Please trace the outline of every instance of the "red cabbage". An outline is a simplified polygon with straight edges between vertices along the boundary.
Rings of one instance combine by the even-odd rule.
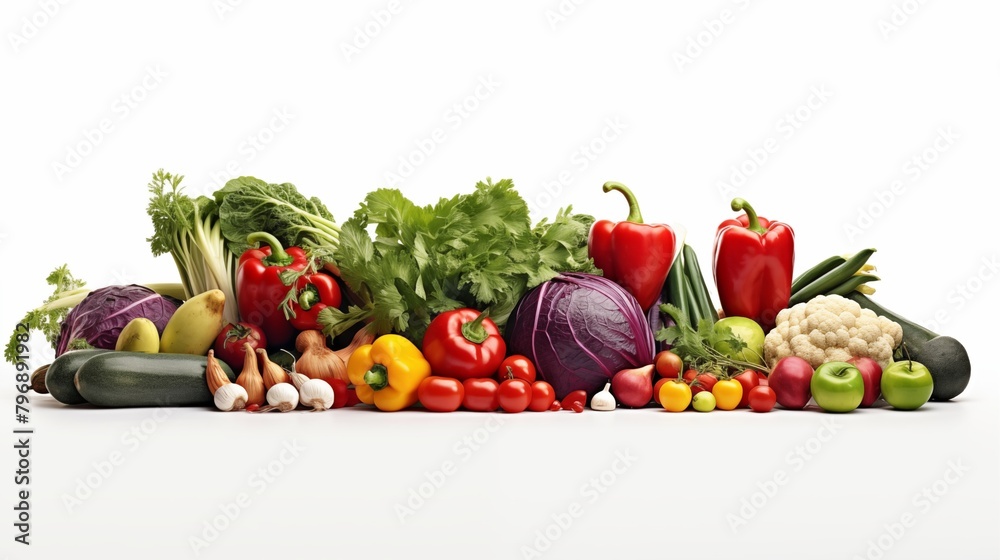
[[[61,324],[56,350],[56,357],[68,351],[71,342],[78,339],[85,340],[91,347],[113,350],[121,331],[132,318],[145,317],[154,323],[161,334],[168,320],[176,310],[179,304],[176,300],[162,296],[144,286],[132,284],[125,286],[110,286],[96,290],[88,294],[77,306],[72,309]]]
[[[635,298],[614,282],[600,276],[576,273],[566,273],[538,286],[522,298],[511,315],[506,328],[508,353],[526,355],[535,365],[539,377],[553,385],[557,398],[562,399],[571,391],[583,389],[591,396],[603,388],[613,375],[622,369],[640,367],[652,363],[654,339],[645,315]]]

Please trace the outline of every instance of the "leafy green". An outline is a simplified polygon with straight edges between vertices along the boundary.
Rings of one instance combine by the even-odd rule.
[[[528,290],[564,272],[598,272],[587,254],[587,236],[595,218],[587,215],[571,214],[571,208],[562,209],[551,223],[545,220],[532,227],[527,205],[507,178],[494,184],[490,179],[477,183],[475,191],[421,207],[404,197],[397,189],[380,189],[370,193],[352,218],[343,223],[334,257],[344,280],[362,301],[343,312],[326,307],[318,317],[328,335],[337,335],[359,321],[371,320],[370,329],[377,333],[398,332],[419,343],[432,317],[441,312],[462,307],[487,309],[501,330],[517,302]],[[368,228],[374,224],[374,240],[368,235]]]
[[[711,371],[722,375],[732,368],[741,370],[752,369],[767,373],[769,369],[759,364],[734,359],[715,349],[723,341],[735,354],[747,347],[746,343],[728,327],[716,330],[714,321],[707,318],[701,319],[696,330],[691,324],[685,312],[673,304],[661,304],[660,310],[674,320],[674,325],[661,328],[655,335],[656,340],[665,342],[671,345],[671,350],[679,356],[688,366],[701,371]]]
[[[71,299],[78,293],[86,293],[90,291],[83,288],[85,282],[75,278],[64,264],[54,270],[47,276],[46,281],[49,285],[54,287],[54,292],[45,302],[42,306],[28,312],[19,324],[24,324],[31,330],[40,330],[49,342],[54,348],[59,335],[62,322],[72,305],[64,306],[59,302]],[[19,353],[17,347],[20,343],[18,336],[25,333],[16,327],[6,347],[4,355],[7,362],[13,364],[17,363]]]
[[[337,246],[340,229],[326,206],[316,197],[306,198],[290,183],[270,184],[253,177],[240,177],[228,181],[224,187],[213,194],[218,205],[223,234],[232,252],[240,254],[248,247],[247,235],[261,230],[270,233],[287,246],[297,245],[309,248],[314,257],[329,260],[328,250]]]
[[[235,275],[238,262],[236,254],[231,251],[222,235],[219,217],[219,209],[214,200],[204,196],[193,198],[183,194],[181,184],[184,176],[167,173],[161,169],[156,172],[148,186],[151,197],[147,210],[154,228],[154,235],[147,239],[154,255],[171,254],[178,269],[187,298],[215,288],[222,290],[226,298],[224,317],[227,322],[238,322],[235,294]]]

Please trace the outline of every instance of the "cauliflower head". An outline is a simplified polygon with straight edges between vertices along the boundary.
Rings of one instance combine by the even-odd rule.
[[[894,349],[902,342],[903,332],[899,324],[860,306],[852,300],[838,295],[819,295],[808,301],[780,311],[776,318],[776,326],[765,337],[765,359],[769,367],[773,368],[777,361],[786,356],[796,356],[809,362],[814,369],[826,362],[847,360],[853,357],[868,357],[876,361],[884,370],[890,363]]]

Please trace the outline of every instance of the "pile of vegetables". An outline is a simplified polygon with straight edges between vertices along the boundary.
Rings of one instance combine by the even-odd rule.
[[[720,306],[715,306],[695,251],[668,224],[644,222],[636,195],[625,185],[608,181],[603,190],[628,205],[627,218],[618,222],[560,209],[552,221],[531,222],[527,206],[509,179],[477,182],[473,190],[421,207],[395,189],[375,189],[342,224],[319,199],[301,194],[294,185],[239,176],[210,196],[185,196],[181,176],[158,170],[149,182],[152,255],[171,254],[181,282],[143,286],[108,286],[90,291],[62,265],[47,277],[55,293],[26,316],[4,352],[7,361],[16,361],[24,329],[39,330],[56,350],[56,360],[32,375],[32,387],[67,405],[117,406],[213,406],[221,411],[282,412],[364,406],[389,412],[418,407],[434,412],[509,412],[660,407],[670,412],[748,409],[759,412],[809,407],[838,413],[884,404],[899,409],[918,408],[930,400],[951,400],[963,393],[972,374],[967,351],[957,340],[932,332],[885,309],[870,299],[874,248],[826,259],[792,279],[795,237],[790,225],[761,217],[747,201],[734,198],[730,209],[741,214],[718,225],[711,264]]]

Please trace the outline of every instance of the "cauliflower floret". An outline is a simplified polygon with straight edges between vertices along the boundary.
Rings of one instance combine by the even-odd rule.
[[[845,297],[834,295],[820,295],[808,301],[780,311],[776,318],[776,327],[765,336],[765,358],[768,366],[773,368],[777,361],[786,356],[797,356],[809,362],[814,368],[826,362],[835,361],[845,361],[853,357],[870,357],[884,368],[888,366],[894,349],[902,342],[902,329],[900,325],[867,309],[862,309],[859,304]]]

